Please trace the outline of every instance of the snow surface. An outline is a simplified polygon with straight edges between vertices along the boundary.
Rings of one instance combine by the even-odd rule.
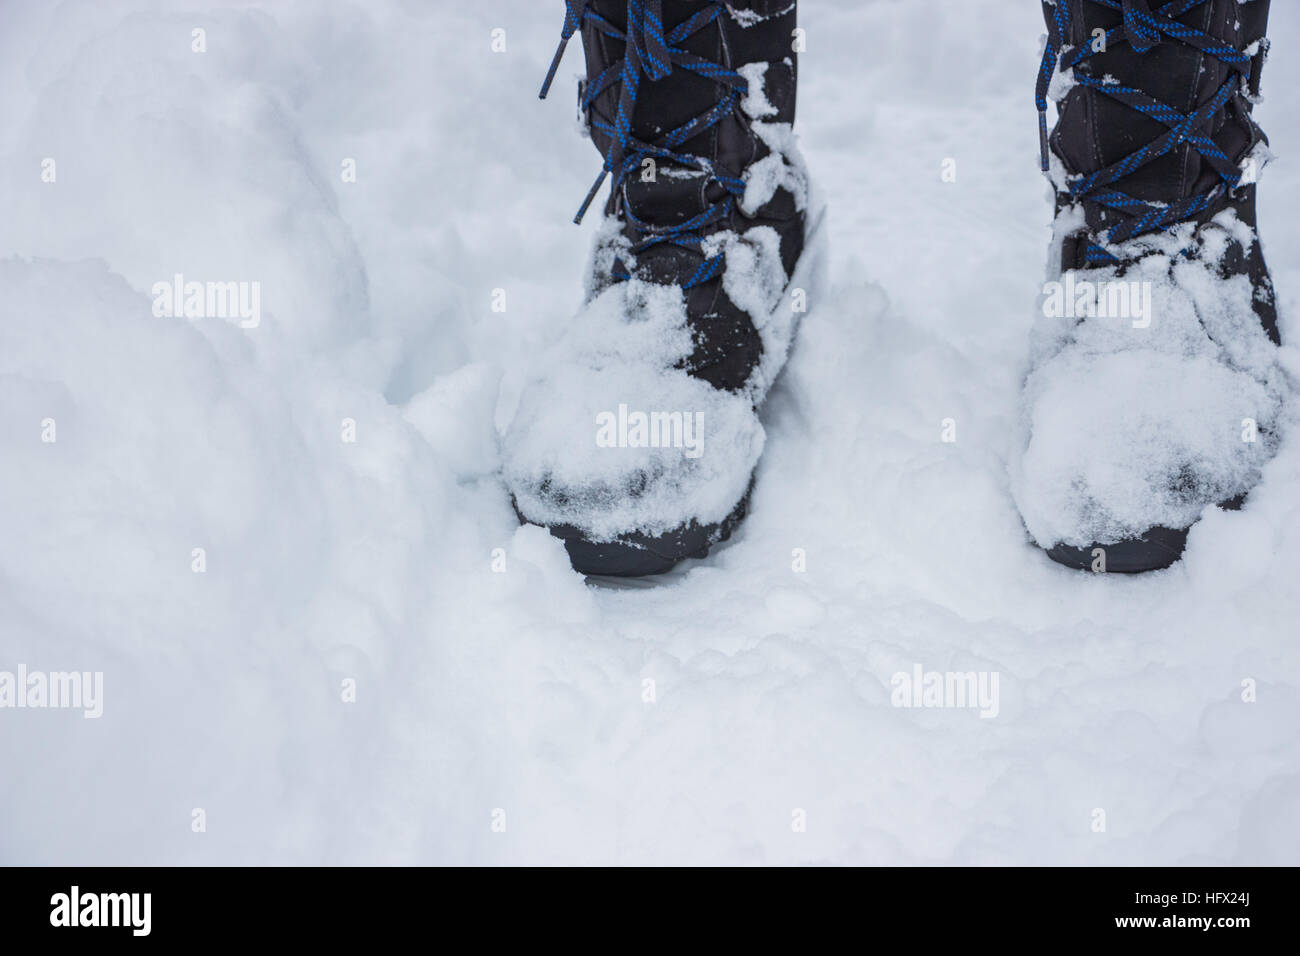
[[[281,0],[266,4],[9,0],[0,14],[0,669],[103,671],[103,713],[0,709],[0,861],[12,863],[461,862],[1300,863],[1300,588],[1300,443],[1285,440],[1241,514],[1211,510],[1193,530],[1184,562],[1142,578],[1078,574],[1054,565],[1032,546],[1011,498],[1007,463],[1051,231],[1032,104],[1041,22],[1036,3],[957,1],[806,2],[798,130],[818,191],[829,200],[829,281],[814,288],[795,352],[765,411],[767,440],[750,518],[728,547],[647,589],[594,589],[570,570],[560,542],[517,524],[503,486],[497,444],[534,356],[560,338],[576,308],[597,219],[578,230],[569,221],[600,160],[572,131],[572,50],[550,100],[535,99],[561,23],[560,5],[519,0],[463,4]],[[1261,118],[1278,158],[1262,179],[1260,221],[1290,340],[1300,302],[1300,136],[1285,95],[1300,82],[1300,9],[1277,3]],[[153,316],[150,288],[173,277],[262,282],[261,324]],[[891,707],[892,676],[914,669],[999,673],[999,712]],[[207,29],[207,53],[190,52],[193,28]],[[57,182],[40,181],[44,158],[57,159]]]

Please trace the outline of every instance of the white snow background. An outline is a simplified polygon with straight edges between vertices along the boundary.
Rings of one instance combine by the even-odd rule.
[[[265,4],[140,0],[2,0],[0,17],[0,670],[103,671],[103,717],[67,710],[0,710],[0,863],[1300,863],[1300,443],[1289,437],[1241,514],[1207,513],[1180,565],[1142,578],[1079,574],[1054,565],[1030,543],[1009,495],[1006,462],[1051,227],[1048,190],[1038,171],[1033,92],[1042,22],[1030,0],[805,0],[798,133],[829,214],[829,286],[815,289],[793,360],[764,412],[768,436],[751,516],[730,545],[648,589],[595,589],[570,570],[560,542],[518,525],[500,479],[496,432],[529,360],[558,337],[577,306],[597,214],[580,230],[569,222],[601,161],[574,123],[575,39],[548,102],[536,96],[560,29],[563,4],[536,0],[269,0]],[[1300,8],[1275,2],[1261,119],[1278,157],[1260,185],[1261,230],[1281,297],[1284,339],[1300,334]],[[262,325],[153,316],[150,288],[173,277],[261,282]],[[1000,673],[1000,713],[891,707],[890,677],[913,668]],[[957,442],[940,442],[942,419],[956,420]],[[56,159],[57,182],[41,182],[42,159]],[[206,29],[206,53],[191,52],[193,28]],[[206,549],[206,573],[191,571],[192,549]],[[57,421],[57,442],[40,440],[44,418]],[[356,420],[356,443],[341,441],[342,419]]]

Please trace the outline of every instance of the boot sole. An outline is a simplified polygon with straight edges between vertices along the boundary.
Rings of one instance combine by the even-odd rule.
[[[1185,549],[1190,528],[1178,530],[1155,526],[1136,539],[1129,539],[1113,544],[1096,544],[1083,548],[1060,544],[1045,550],[1049,558],[1058,563],[1076,570],[1092,571],[1096,550],[1100,549],[1105,554],[1105,569],[1107,573],[1135,574],[1167,569],[1180,559]],[[1219,505],[1223,510],[1239,511],[1246,499],[1244,494]]]
[[[1133,574],[1166,569],[1179,560],[1185,548],[1188,530],[1177,531],[1156,526],[1137,539],[1130,539],[1109,545],[1095,544],[1086,548],[1081,548],[1060,544],[1046,550],[1048,557],[1060,564],[1078,570],[1091,571],[1097,549],[1104,552],[1106,573]]]
[[[684,559],[706,557],[713,546],[728,539],[747,513],[750,495],[748,490],[735,509],[723,521],[702,525],[694,521],[665,533],[653,536],[637,532],[620,536],[613,541],[595,542],[588,539],[580,529],[566,524],[548,527],[549,533],[563,541],[573,569],[585,575],[623,578],[661,575],[670,571]]]

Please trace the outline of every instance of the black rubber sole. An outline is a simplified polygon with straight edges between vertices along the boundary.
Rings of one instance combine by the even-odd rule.
[[[746,515],[751,491],[747,492],[730,515],[722,521],[703,525],[695,521],[659,535],[629,534],[607,542],[595,542],[587,539],[583,532],[573,526],[559,525],[547,527],[550,533],[563,541],[574,569],[585,575],[616,577],[638,577],[665,574],[687,558],[705,558],[713,546],[728,539]],[[521,523],[531,523],[524,516],[519,515]]]
[[[1053,561],[1074,569],[1090,571],[1103,569],[1098,562],[1102,555],[1096,552],[1104,552],[1104,571],[1108,573],[1133,574],[1166,569],[1178,561],[1185,550],[1189,529],[1175,530],[1156,526],[1139,537],[1111,544],[1096,544],[1083,548],[1059,544],[1045,551]],[[1245,494],[1219,505],[1225,510],[1239,510],[1245,502]]]
[[[1157,527],[1150,530],[1139,538],[1106,545],[1098,544],[1083,548],[1060,544],[1046,550],[1047,555],[1058,563],[1074,569],[1088,571],[1100,571],[1130,574],[1166,569],[1179,560],[1185,548],[1188,532]],[[1104,557],[1104,565],[1098,563]]]

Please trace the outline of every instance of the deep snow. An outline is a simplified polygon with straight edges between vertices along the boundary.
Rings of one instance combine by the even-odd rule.
[[[1054,565],[1032,546],[1010,497],[1007,460],[1050,232],[1049,194],[1040,174],[1032,93],[1042,26],[1035,2],[804,0],[799,133],[817,189],[828,201],[829,279],[814,289],[792,361],[765,408],[766,444],[750,518],[730,545],[648,589],[594,589],[570,571],[560,542],[516,522],[501,480],[498,441],[530,360],[560,336],[576,308],[597,216],[580,230],[569,222],[600,161],[573,128],[573,49],[547,102],[535,99],[561,25],[558,1],[181,3],[8,0],[0,8],[0,525],[0,670],[103,671],[103,713],[0,708],[0,863],[459,862],[1300,863],[1300,592],[1300,442],[1286,440],[1242,513],[1205,515],[1181,565],[1144,578],[1077,574]],[[1290,93],[1300,82],[1300,9],[1276,2],[1261,119],[1278,156],[1261,183],[1260,228],[1280,295],[1284,340],[1300,334],[1300,134]],[[261,324],[154,316],[152,287],[178,273],[195,280],[261,282]],[[999,713],[891,707],[891,675],[923,669],[999,673]],[[206,53],[191,51],[194,28],[206,29]],[[41,182],[43,159],[56,160],[56,182]]]

